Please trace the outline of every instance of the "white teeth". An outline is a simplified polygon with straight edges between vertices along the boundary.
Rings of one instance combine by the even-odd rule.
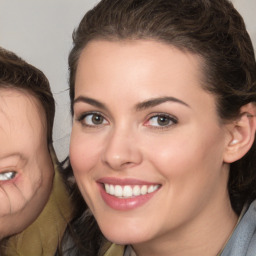
[[[144,195],[147,193],[147,186],[145,185],[143,185],[141,189],[141,194]]]
[[[131,197],[133,195],[133,191],[131,187],[132,186],[124,186],[123,193],[123,197]]]
[[[105,190],[108,194],[121,198],[128,198],[137,196],[144,195],[148,193],[151,193],[157,190],[160,186],[161,185],[149,185],[151,186],[145,185],[140,186],[138,185],[133,186],[129,185],[122,186],[120,185],[104,184]]]
[[[137,185],[133,187],[133,195],[136,196],[140,195],[140,187]]]
[[[114,195],[115,193],[115,189],[113,185],[110,185],[110,189],[109,193],[110,195]]]
[[[115,194],[114,195],[118,197],[122,197],[123,193],[122,188],[120,185],[116,185],[115,188]]]
[[[155,190],[153,185],[149,186],[151,187],[148,187],[147,193],[151,193]]]
[[[107,193],[110,193],[110,185],[109,184],[105,184],[105,189]]]

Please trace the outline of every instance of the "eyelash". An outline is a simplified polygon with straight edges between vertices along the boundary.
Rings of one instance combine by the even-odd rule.
[[[178,118],[177,118],[174,116],[164,113],[153,113],[155,114],[151,114],[151,115],[144,124],[145,125],[153,129],[167,129],[174,125],[176,125],[178,122]],[[150,123],[148,122],[154,118],[163,118],[167,119],[167,120],[169,123],[165,125],[160,125],[158,122],[158,125],[151,125],[146,123]]]
[[[84,113],[79,116],[76,120],[82,124],[83,126],[91,128],[99,128],[106,125],[107,124],[101,123],[103,124],[87,124],[85,121],[85,119],[91,115],[93,118],[93,116],[97,116],[103,119],[103,123],[105,121],[108,123],[107,119],[99,112],[86,112],[88,113]]]
[[[175,125],[178,123],[178,119],[175,117],[171,115],[164,113],[152,113],[147,119],[145,123],[144,121],[144,125],[152,129],[167,129],[174,125]],[[80,115],[76,120],[82,124],[82,126],[84,126],[90,128],[101,128],[101,127],[106,125],[110,123],[108,121],[101,112],[88,112]],[[147,124],[154,118],[165,118],[169,123],[165,125],[160,125],[158,122],[158,125],[153,125]],[[90,115],[92,119],[94,115],[94,117],[98,117],[102,118],[102,123],[96,124],[89,124],[85,122],[85,119],[89,117]]]

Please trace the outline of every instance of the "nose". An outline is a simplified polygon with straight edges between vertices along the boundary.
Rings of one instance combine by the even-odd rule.
[[[136,138],[132,134],[132,132],[128,132],[124,131],[113,131],[108,137],[105,142],[106,143],[102,155],[102,159],[103,163],[109,167],[114,170],[120,170],[133,167],[141,163],[142,159],[142,155],[136,142]]]

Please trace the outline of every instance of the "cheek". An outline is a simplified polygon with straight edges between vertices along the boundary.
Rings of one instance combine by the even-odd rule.
[[[74,173],[75,177],[86,176],[95,165],[99,159],[100,153],[100,145],[92,134],[92,136],[84,136],[83,134],[77,133],[74,131],[72,131],[70,143],[70,160]]]
[[[174,137],[171,135],[167,137],[166,136],[161,139],[147,138],[147,140],[144,147],[147,157],[159,172],[163,176],[168,179],[181,179],[181,184],[187,179],[206,179],[210,176],[215,175],[221,168],[223,160],[223,147],[222,138],[216,140],[217,136],[204,136],[201,132],[191,130],[191,133],[176,133]]]
[[[20,210],[25,206],[26,202],[26,200],[23,195],[19,188],[13,183],[8,183],[10,184],[1,185],[0,190],[0,199],[1,203],[0,212],[0,217],[3,217],[9,214],[11,214],[15,213]]]
[[[44,190],[47,195],[47,190],[49,190],[51,186],[53,177],[53,171],[50,165],[48,166],[48,161],[50,161],[49,164],[53,163],[49,159],[48,147],[44,140],[42,143],[39,139],[38,141],[26,148],[26,153],[24,150],[24,154],[29,157],[27,157],[26,163],[23,167],[22,165],[19,176],[19,179],[15,180],[13,185],[17,187],[25,200],[30,201],[33,197],[37,196],[43,192]],[[44,195],[41,196],[44,197]]]
[[[70,149],[69,156],[76,182],[82,194],[84,199],[93,213],[95,208],[93,203],[98,201],[97,195],[95,193],[95,189],[97,189],[94,176],[98,174],[95,172],[95,168],[99,162],[100,156],[100,143],[98,143],[94,136],[85,136],[80,134],[78,135],[72,131],[70,143]]]
[[[25,198],[28,198],[34,196],[38,190],[39,189],[47,183],[46,177],[47,178],[49,178],[49,174],[47,171],[49,170],[44,169],[44,167],[45,163],[40,162],[40,156],[42,152],[35,149],[34,151],[35,152],[31,151],[30,152],[26,166],[25,165],[23,169],[22,167],[22,172],[21,179],[17,181],[16,186],[20,188],[23,192]]]
[[[25,166],[21,171],[21,172],[17,178],[5,184],[2,184],[0,190],[0,198],[1,204],[0,215],[2,216],[5,214],[16,213],[26,207],[32,199],[37,193],[37,191],[41,188],[42,182],[42,176],[40,172],[37,167],[33,168],[30,166]]]
[[[30,163],[32,164],[25,169],[26,174],[23,180],[18,184],[16,185],[19,186],[24,192],[24,196],[28,198],[35,194],[38,190],[38,189],[42,187],[43,183],[42,171],[38,166],[38,165],[34,163]]]
[[[222,170],[222,150],[223,150],[221,141],[214,141],[210,138],[199,136],[183,139],[186,137],[177,137],[176,138],[166,139],[165,142],[161,141],[148,141],[147,143],[154,145],[150,150],[148,146],[146,151],[147,156],[154,168],[161,176],[163,181],[164,197],[159,202],[165,201],[164,210],[162,212],[162,218],[166,214],[165,218],[171,220],[169,215],[172,211],[174,219],[179,220],[183,220],[198,213],[212,198],[220,192],[221,194],[226,185],[227,175]],[[174,204],[176,211],[173,212],[173,208]],[[160,203],[159,210],[162,207]]]
[[[179,176],[184,170],[185,164],[192,161],[195,156],[191,153],[195,151],[190,148],[196,146],[191,142],[185,136],[181,136],[176,133],[173,135],[168,135],[160,137],[158,136],[145,138],[143,148],[144,154],[146,159],[152,163],[155,167],[163,176],[174,175],[178,174]]]

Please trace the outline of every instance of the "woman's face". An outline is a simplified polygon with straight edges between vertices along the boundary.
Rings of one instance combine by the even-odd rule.
[[[182,52],[176,48],[159,42],[138,40],[117,42],[93,41],[86,46],[81,55],[78,65],[75,84],[74,114],[70,150],[70,158],[76,180],[83,196],[95,217],[102,231],[107,238],[117,243],[142,243],[188,231],[193,232],[196,225],[202,225],[219,216],[220,208],[228,204],[227,180],[229,167],[223,160],[229,134],[218,118],[216,111],[214,96],[202,89],[203,79],[201,68],[201,58],[188,52]]]
[[[19,232],[31,223],[38,216],[45,204],[49,196],[51,189],[53,175],[52,162],[51,164],[47,146],[46,131],[46,122],[43,109],[35,98],[27,93],[12,89],[0,89],[0,139],[1,143],[0,152],[0,199],[1,203],[0,210],[0,238]]]

